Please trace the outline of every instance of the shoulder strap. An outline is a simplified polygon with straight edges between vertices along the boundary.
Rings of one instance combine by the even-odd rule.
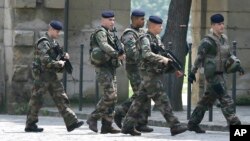
[[[99,28],[95,30],[90,36],[90,47],[92,47],[93,43],[95,40],[95,36],[98,32],[103,31],[105,31],[101,28]]]
[[[139,50],[141,50],[141,41],[144,37],[148,37],[149,38],[149,42],[151,42],[151,38],[149,34],[145,33],[145,34],[140,35],[136,41],[136,44],[139,44],[139,48],[140,46]]]
[[[42,43],[40,42],[47,40],[45,41],[49,41],[46,37],[42,37],[36,42],[36,46],[38,46],[38,44]]]
[[[103,28],[99,28],[97,29],[91,34],[91,38],[95,37],[93,36],[95,35],[99,32],[102,31],[106,32]]]
[[[126,28],[122,35],[126,34],[126,33],[131,32],[137,37],[135,38],[139,38],[139,36],[140,36],[137,31],[131,28]]]
[[[96,34],[100,31],[102,31],[106,32],[103,28],[99,28],[95,30],[94,33],[95,34]]]
[[[218,48],[221,44],[220,41],[217,39],[219,38],[217,38],[213,35],[211,34],[209,34],[204,37],[206,37],[210,40],[214,42],[212,43],[215,43],[217,46]],[[222,38],[224,39],[226,44],[228,43],[228,39],[226,35],[224,34],[222,34]]]

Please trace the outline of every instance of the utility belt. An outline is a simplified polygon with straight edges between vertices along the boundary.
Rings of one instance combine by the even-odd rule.
[[[95,67],[106,67],[117,68],[122,65],[121,64],[121,63],[118,59],[112,58],[110,60],[104,63],[98,64],[94,64]]]
[[[223,75],[224,72],[220,71],[215,71],[214,74],[217,75]]]

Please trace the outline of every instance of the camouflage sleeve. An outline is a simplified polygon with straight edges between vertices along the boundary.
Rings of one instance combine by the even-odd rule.
[[[108,42],[107,33],[103,32],[105,31],[100,31],[98,32],[97,32],[95,36],[96,36],[95,38],[100,48],[106,53],[110,56],[116,58],[118,57],[118,53]]]
[[[42,63],[45,68],[49,69],[58,68],[62,68],[58,61],[52,59],[49,54],[51,50],[50,45],[48,41],[44,41],[40,43],[39,42],[38,48],[40,52],[40,58]]]
[[[201,66],[203,62],[205,57],[208,50],[212,45],[211,41],[209,39],[205,38],[201,41],[201,42],[199,46],[197,56],[192,67],[191,71],[194,73],[196,73],[199,67]]]
[[[124,48],[126,53],[126,57],[129,58],[134,58],[136,54],[138,51],[138,49],[136,47],[136,40],[134,34],[135,33],[129,32],[125,33],[127,34],[122,35],[121,40],[124,45]]]
[[[156,54],[152,52],[150,46],[150,42],[148,38],[148,36],[147,38],[146,36],[142,38],[141,41],[141,51],[142,59],[146,60],[150,62],[158,64],[159,63],[161,63],[161,61],[164,57],[160,55]]]

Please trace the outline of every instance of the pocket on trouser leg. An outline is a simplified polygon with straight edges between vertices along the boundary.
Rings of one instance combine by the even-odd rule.
[[[212,87],[215,93],[217,93],[219,95],[223,95],[225,93],[225,89],[224,86],[223,86],[219,83],[217,84],[213,84]]]

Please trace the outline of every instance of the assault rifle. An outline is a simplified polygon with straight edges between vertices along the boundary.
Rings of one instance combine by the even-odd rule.
[[[182,64],[178,59],[170,50],[164,49],[161,47],[157,45],[151,45],[152,50],[154,53],[154,51],[159,53],[163,56],[168,58],[172,60],[170,63],[171,66],[176,70],[183,72],[183,66]]]
[[[113,26],[113,30],[112,30],[114,38],[115,49],[117,50],[119,55],[121,55],[125,53],[123,47],[122,43],[121,42],[115,33],[116,32],[117,32],[116,28],[114,27]]]
[[[62,49],[59,45],[57,46],[56,46],[52,48],[57,56],[56,55],[56,59],[55,57],[53,58],[52,56],[52,59],[65,61],[65,66],[64,67],[67,73],[72,74],[73,68],[70,61],[68,60],[70,59],[66,59],[64,58],[65,54],[64,54]]]
[[[49,56],[54,60],[60,61],[59,60],[65,61],[65,67],[64,67],[67,72],[68,73],[72,75],[73,68],[69,60],[70,59],[66,59],[64,58],[65,54],[63,52],[62,48],[58,45],[53,47],[52,48],[55,53],[56,54],[53,54],[49,52]],[[45,40],[48,41],[48,39],[46,38],[40,38],[37,43],[37,45],[41,42]]]

